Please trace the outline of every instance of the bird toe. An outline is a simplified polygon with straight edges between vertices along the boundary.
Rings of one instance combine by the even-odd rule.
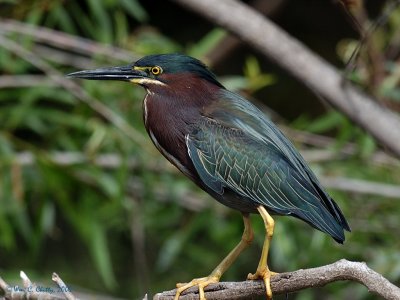
[[[278,273],[270,271],[267,267],[266,268],[261,270],[257,270],[254,274],[250,273],[248,274],[247,279],[248,280],[263,280],[263,281],[265,285],[266,292],[266,296],[267,300],[271,300],[272,298],[272,291],[270,281],[271,277],[277,274],[279,274]]]
[[[199,299],[202,300],[206,300],[205,295],[204,288],[209,285],[213,283],[218,283],[220,279],[216,276],[207,276],[209,277],[198,278],[194,279],[191,281],[187,283],[176,283],[177,289],[174,300],[179,300],[179,298],[182,292],[192,287],[197,286],[199,291]]]

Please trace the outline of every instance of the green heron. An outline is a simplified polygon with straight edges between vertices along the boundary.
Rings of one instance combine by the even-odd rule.
[[[274,228],[274,220],[270,215],[288,215],[301,219],[317,229],[328,234],[339,243],[343,243],[345,239],[344,230],[351,231],[349,226],[339,207],[323,188],[303,158],[281,131],[258,109],[243,97],[224,88],[213,73],[200,61],[189,56],[178,54],[160,54],[147,56],[130,65],[74,72],[67,76],[95,80],[117,80],[130,82],[144,87],[147,92],[143,104],[143,116],[146,129],[156,148],[174,165],[201,188],[221,203],[242,213],[244,222],[244,230],[241,241],[215,269],[206,277],[195,279],[188,283],[177,284],[176,300],[189,287],[198,286],[200,299],[205,300],[204,287],[212,283],[216,283],[237,257],[253,240],[253,232],[249,219],[249,213],[259,213],[264,221],[266,234],[261,256],[256,272],[248,275],[248,279],[262,279],[265,283],[267,299],[273,298],[269,278],[274,274],[269,269],[267,263],[268,252]]]

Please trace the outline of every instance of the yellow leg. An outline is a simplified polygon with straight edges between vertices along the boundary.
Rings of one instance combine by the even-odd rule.
[[[251,280],[261,279],[265,282],[266,294],[268,300],[272,299],[272,292],[270,284],[270,277],[276,273],[270,271],[268,267],[267,261],[270,244],[273,235],[274,227],[274,221],[267,211],[263,206],[260,206],[257,208],[260,214],[263,219],[266,231],[266,235],[265,239],[260,260],[255,274],[248,274],[248,279]]]
[[[231,265],[237,258],[242,251],[250,245],[253,239],[253,232],[249,218],[249,214],[243,214],[244,228],[243,234],[241,240],[238,244],[225,258],[212,272],[209,276],[201,278],[194,279],[188,283],[177,283],[177,291],[175,296],[175,300],[178,300],[181,293],[185,290],[189,288],[194,286],[198,286],[199,290],[199,296],[200,300],[206,300],[204,293],[204,288],[208,285],[212,283],[217,283],[223,274]]]

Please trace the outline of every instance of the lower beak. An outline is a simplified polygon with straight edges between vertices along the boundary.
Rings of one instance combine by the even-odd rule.
[[[147,73],[143,71],[138,70],[134,69],[132,65],[128,65],[126,66],[121,66],[105,68],[101,68],[92,70],[86,70],[74,72],[66,75],[68,77],[80,78],[84,79],[95,80],[113,80],[128,81],[132,81],[132,79],[138,79],[147,77]]]

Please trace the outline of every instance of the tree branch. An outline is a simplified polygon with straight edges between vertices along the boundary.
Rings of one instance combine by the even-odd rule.
[[[214,67],[220,63],[226,61],[230,53],[243,44],[242,40],[233,35],[226,35],[221,41],[206,54],[206,60],[209,66]],[[272,15],[282,7],[286,0],[271,0],[267,1],[263,0],[253,0],[249,2],[249,5],[262,14],[268,16]]]
[[[140,161],[134,156],[127,158],[115,153],[105,153],[94,156],[88,156],[81,152],[54,152],[48,154],[47,159],[55,164],[63,166],[69,166],[81,164],[90,163],[96,166],[107,169],[112,169],[119,168],[124,165],[133,170],[141,168]],[[353,178],[336,176],[319,176],[320,180],[325,187],[352,193],[374,195],[398,199],[400,198],[400,186],[393,184]],[[16,164],[22,166],[30,166],[36,163],[36,158],[34,154],[27,151],[16,153],[12,160],[6,161],[0,159],[0,163],[4,163]],[[333,153],[325,150],[321,152],[312,152],[310,150],[300,152],[309,161],[320,161],[326,157],[330,160],[334,159]],[[155,172],[179,172],[166,162],[161,162],[155,161],[147,165],[147,168]],[[390,157],[385,157],[390,161]],[[313,159],[312,155],[316,156]]]
[[[332,264],[320,267],[278,274],[271,278],[271,287],[274,295],[290,293],[313,287],[321,287],[333,282],[340,281],[355,281],[360,283],[366,287],[370,292],[390,300],[400,299],[400,289],[391,283],[378,273],[369,268],[365,263],[348,261],[343,259]],[[252,297],[261,296],[265,294],[264,285],[261,281],[246,281],[242,282],[223,282],[211,285],[205,289],[207,300],[218,299],[248,299]],[[198,290],[194,287],[183,293],[179,300],[198,299]],[[152,298],[155,300],[169,300],[173,299],[176,290],[173,290],[157,294]]]
[[[132,156],[127,158],[115,153],[105,153],[90,157],[81,152],[54,152],[48,154],[47,159],[53,163],[58,165],[67,166],[89,163],[105,169],[112,169],[119,168],[123,164],[134,170],[141,167],[141,162],[137,158]],[[400,198],[400,186],[398,185],[366,180],[336,176],[318,176],[325,187],[353,193],[375,195],[398,199]],[[4,160],[0,159],[0,163],[4,164],[6,163],[15,164],[23,166],[30,166],[35,164],[36,158],[33,153],[25,151],[16,153],[14,157]],[[333,153],[329,151],[315,152],[309,150],[300,152],[309,161],[319,161],[327,157],[330,160],[334,159]],[[147,168],[155,172],[179,172],[165,161],[155,161],[147,164]],[[391,157],[385,157],[389,162]],[[190,205],[194,204],[190,201]]]
[[[25,23],[10,19],[0,18],[0,32],[7,33],[15,33],[22,35],[31,36],[37,42],[41,42],[51,46],[65,50],[72,51],[91,57],[95,54],[97,55],[101,55],[114,59],[112,60],[130,61],[138,59],[140,58],[131,52],[120,48],[102,44],[94,41],[48,28]]]
[[[340,72],[331,65],[313,53],[301,43],[289,35],[266,18],[246,5],[234,0],[221,0],[217,1],[211,0],[173,0],[207,18],[213,22],[225,28],[262,53],[302,82],[317,94],[321,96],[376,138],[379,142],[400,157],[400,130],[392,130],[400,127],[400,118],[391,111],[380,105],[372,98],[357,89],[344,79]]]
[[[0,45],[4,48],[30,63],[48,76],[50,80],[64,88],[92,109],[111,123],[134,141],[150,152],[154,151],[148,142],[144,138],[142,134],[133,127],[123,118],[117,113],[101,102],[91,96],[75,82],[67,79],[64,75],[44,60],[32,52],[26,49],[16,42],[3,35],[0,29]]]
[[[41,286],[34,284],[22,270],[20,273],[20,275],[23,285],[22,287],[17,285],[13,286],[8,285],[0,276],[0,296],[4,297],[4,299],[11,300],[21,300],[25,299],[36,300],[77,300],[59,276],[54,272],[52,276],[52,280],[57,284],[58,288]]]
[[[70,286],[64,283],[64,281],[55,273],[52,274],[52,281],[56,283],[58,286],[53,286],[45,284],[38,284],[31,281],[25,272],[21,271],[20,276],[22,283],[21,285],[9,285],[0,277],[0,300],[74,300],[85,299],[108,300],[122,300],[122,298],[117,298],[107,295],[98,294],[90,291],[88,289],[84,289],[84,291],[75,291],[75,289],[73,294]],[[147,300],[147,295],[142,299]]]

